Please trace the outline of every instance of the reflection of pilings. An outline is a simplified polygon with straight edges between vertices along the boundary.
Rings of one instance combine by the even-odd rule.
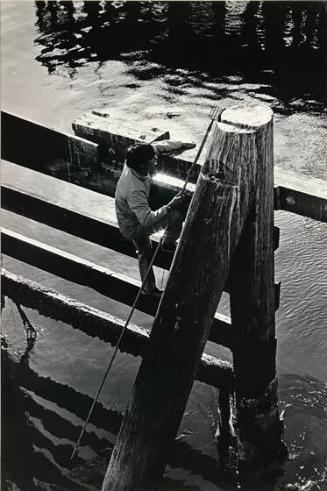
[[[15,382],[13,372],[9,369],[7,361],[11,361],[6,350],[2,350],[1,355],[2,374],[5,372],[1,382],[1,409],[2,431],[1,437],[2,469],[1,476],[3,489],[7,489],[6,478],[15,482],[19,489],[31,490],[35,489],[33,482],[32,467],[32,459],[33,451],[31,435],[31,428],[28,423],[27,416],[23,408],[25,401],[22,392]],[[22,462],[18,461],[18,455],[22,456]]]
[[[59,4],[55,1],[52,0],[47,2],[48,7],[51,15],[51,23],[53,27],[56,26],[58,18],[58,12]]]
[[[49,8],[45,1],[36,1],[35,3],[36,9],[36,11],[35,9],[37,19],[36,24],[42,32],[47,32],[47,28],[49,24],[50,13]]]
[[[324,56],[326,56],[327,48],[327,2],[325,1],[320,3],[319,21],[318,26],[318,43]],[[325,63],[325,70],[327,69],[327,63]],[[326,87],[326,84],[324,84],[324,87]],[[327,76],[327,74],[326,71],[325,72]],[[325,89],[325,93],[326,95],[326,91]],[[325,80],[327,80],[327,77],[326,78]]]
[[[98,1],[84,1],[83,10],[87,15],[87,19],[93,28],[94,27],[99,24],[100,19],[99,16],[100,2]]]
[[[226,2],[224,1],[213,1],[215,2],[211,2],[215,21],[215,32],[214,32],[216,39],[220,41],[224,38],[225,32],[225,28],[226,6]]]
[[[266,52],[271,56],[278,56],[280,51],[284,46],[284,38],[285,16],[287,11],[286,6],[284,2],[264,1],[262,4],[262,12],[265,31],[265,44]]]
[[[153,6],[151,1],[146,1],[148,2],[144,2],[144,5],[146,5],[145,10],[143,14],[143,17],[145,21],[151,23],[153,20],[154,15],[153,14]]]
[[[293,26],[292,33],[293,41],[292,45],[295,47],[301,44],[301,42],[303,39],[303,2],[299,1],[293,1],[292,4],[292,14]]]
[[[10,359],[8,359],[8,371],[15,378],[19,377],[19,384],[23,387],[46,400],[53,403],[84,420],[88,408],[91,406],[92,400],[90,396],[78,392],[73,388],[55,381],[48,377],[43,377],[27,366],[22,369]],[[215,481],[219,478],[216,461],[212,458],[205,455],[189,446],[187,443],[181,440],[176,440],[171,450],[169,460],[169,464],[178,468],[182,467],[200,475],[205,479],[211,481]],[[118,433],[122,420],[122,414],[117,411],[104,407],[101,403],[97,402],[90,422],[97,427],[115,435]],[[95,441],[96,436],[92,433],[87,432],[85,439],[85,443],[97,449],[102,440]],[[63,425],[68,438],[71,433],[70,422],[57,420],[61,427]],[[50,416],[45,415],[46,419],[45,426],[52,434],[57,435],[51,430],[56,420],[51,423],[51,427],[47,427],[50,422]],[[43,413],[36,415],[44,421]],[[20,412],[24,406],[21,403],[18,407]],[[51,418],[55,415],[51,412]]]
[[[174,46],[174,50],[178,50],[180,44],[186,43],[186,37],[190,35],[191,29],[189,25],[187,25],[186,20],[190,13],[190,2],[186,1],[180,2],[172,1],[168,2],[167,17],[168,27],[169,39],[171,43],[178,43]]]
[[[44,450],[36,445],[34,449],[33,458],[33,470],[36,475],[38,481],[40,482],[41,486],[37,488],[38,489],[65,490],[74,491],[85,491],[86,487],[77,481],[69,478],[69,475],[65,469],[65,473],[60,471],[64,470],[54,463],[48,453],[47,449]],[[41,484],[45,483],[44,488]],[[30,489],[36,489],[35,487]],[[27,489],[26,487],[21,489]]]
[[[243,19],[242,32],[244,41],[247,45],[249,50],[252,51],[258,49],[257,21],[256,17],[258,10],[260,2],[254,0],[247,3],[246,9],[243,15]]]
[[[64,24],[66,28],[71,29],[73,24],[75,23],[74,15],[75,9],[74,2],[72,1],[62,1],[61,0],[60,5],[64,7],[64,16],[61,17],[60,22],[60,23]]]
[[[139,18],[141,9],[141,5],[139,1],[130,1],[125,3],[126,14],[125,23],[126,21],[126,26],[128,29],[131,25],[136,24]],[[127,32],[128,35],[132,34],[129,32]]]
[[[57,405],[61,408],[66,410],[84,420],[89,409],[92,403],[92,398],[85,394],[79,392],[71,387],[55,381],[49,377],[45,377],[38,374],[27,365],[22,367],[8,358],[8,366],[10,369],[10,375],[18,380],[20,385],[26,389],[32,392],[37,396]],[[97,402],[92,417],[92,424],[98,428],[103,429],[111,433],[116,434],[120,427],[122,416],[119,412],[105,408],[100,402]]]
[[[35,399],[32,394],[26,394],[24,402],[24,407],[28,412],[31,418],[35,418],[41,421],[45,432],[34,427],[34,433],[40,433],[39,441],[43,440],[41,446],[48,449],[58,464],[64,467],[69,467],[72,448],[77,440],[79,435],[79,426],[66,419],[55,410],[51,410]],[[84,435],[83,444],[91,447],[94,451],[99,452],[108,446],[108,438],[100,437],[91,429],[87,429]],[[53,443],[52,438],[47,436],[47,433],[57,439],[61,440],[59,452],[57,446]],[[19,385],[19,379],[14,381]]]
[[[36,11],[37,17],[42,16],[43,13],[45,8],[46,8],[46,2],[44,1],[35,1]]]
[[[116,22],[117,18],[117,9],[114,4],[116,2],[110,1],[106,1],[104,5],[104,13],[103,17],[105,21],[110,21],[110,23],[112,23]],[[134,3],[138,3],[140,2],[136,2]]]
[[[306,41],[307,45],[311,46],[312,45],[317,27],[317,7],[319,8],[318,2],[306,2],[307,10],[307,16],[305,26],[305,31]],[[326,2],[320,2],[323,4]]]

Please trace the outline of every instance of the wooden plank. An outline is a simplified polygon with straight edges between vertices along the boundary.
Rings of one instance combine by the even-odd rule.
[[[275,209],[282,209],[325,222],[327,221],[327,184],[325,180],[295,174],[276,167],[275,171]],[[142,123],[142,129],[138,129],[130,122],[115,118],[109,110],[86,114],[76,120],[73,124],[73,128],[76,134],[110,148],[110,154],[115,154],[115,171],[121,172],[124,153],[127,146],[136,141],[150,141],[151,137],[145,137],[146,129],[149,133],[146,122]],[[159,171],[164,178],[170,181],[177,191],[183,186],[183,182],[194,159],[196,150],[193,149],[183,153],[183,157],[175,156],[162,156]],[[204,162],[204,152],[198,163],[194,168],[191,175],[190,182],[195,184]]]
[[[141,282],[133,280],[127,276],[116,273],[106,268],[100,267],[89,261],[84,260],[66,252],[32,239],[27,238],[22,235],[3,228],[2,229],[2,253],[10,256],[56,275],[69,281],[90,287],[102,294],[106,295],[114,300],[131,306],[135,300]],[[209,340],[221,344],[230,348],[233,342],[233,337],[227,317],[220,314],[216,314]],[[146,297],[142,296],[138,302],[137,309],[150,315],[155,315],[158,305],[158,299]]]
[[[98,110],[87,113],[78,118],[73,122],[72,127],[76,135],[83,137],[99,144],[102,150],[102,159],[106,162],[121,170],[125,156],[127,147],[132,144],[137,143],[150,143],[155,140],[169,138],[169,131],[156,129],[150,121],[143,120],[141,125],[135,123],[129,119],[124,119],[116,117],[113,111],[105,110]],[[182,158],[177,155],[171,156],[162,156],[160,159],[161,170],[167,174],[184,180],[196,154],[196,150],[192,149],[183,152]],[[203,161],[203,157],[201,156],[198,165],[195,166],[190,177],[190,182],[196,183]],[[191,134],[188,140],[192,141]]]
[[[2,269],[1,275],[2,283],[2,295],[7,296],[20,304],[29,308],[37,309],[43,315],[67,323],[93,337],[97,337],[113,345],[117,342],[125,321],[117,317],[82,303],[72,298],[63,295],[53,289],[47,288],[38,283]],[[222,388],[229,391],[233,389],[233,374],[231,364],[204,353],[201,359],[198,373],[196,379],[217,388]],[[149,337],[149,332],[131,322],[126,329],[120,345],[120,350],[138,356],[143,356]]]
[[[114,205],[114,200],[101,194],[80,187],[70,183],[65,183],[55,178],[3,161],[2,184],[2,208],[63,231],[131,257],[136,257],[135,249],[131,242],[124,239],[119,232]],[[167,270],[170,269],[173,255],[159,251],[154,265]],[[275,226],[274,237],[275,245],[278,246],[278,230]],[[158,236],[152,236],[153,249],[158,245]],[[228,292],[228,280],[224,290]]]
[[[90,216],[73,211],[53,203],[48,199],[35,197],[25,192],[16,189],[10,185],[1,185],[2,208],[44,224],[49,226],[92,242],[128,256],[136,258],[136,251],[131,241],[128,241],[122,237],[119,231],[118,225],[108,208],[108,221],[106,222],[93,218]],[[173,255],[160,251],[157,256],[155,262],[155,266],[168,270],[170,267]],[[159,240],[156,236],[151,239],[154,249]]]
[[[81,185],[86,186],[99,192],[113,196],[116,183],[120,175],[127,146],[136,141],[148,142],[152,140],[168,137],[170,133],[151,128],[145,123],[141,130],[125,120],[117,120],[113,115],[105,116],[106,111],[96,111],[96,114],[83,116],[73,123],[73,127],[77,134],[87,137],[86,139],[63,133],[2,110],[2,154],[3,158],[45,173],[49,173],[63,180],[70,180],[69,175],[75,170],[77,179]],[[323,180],[294,174],[275,167],[275,209],[282,209],[325,222],[327,221],[327,183]],[[159,172],[162,175],[155,180],[152,199],[155,206],[161,206],[162,202],[168,202],[172,195],[180,190],[194,157],[196,149],[192,149],[183,153],[183,157],[175,156],[162,157]],[[194,168],[190,181],[195,183],[204,162],[203,157]],[[78,171],[87,173],[96,170],[96,178],[78,178]],[[24,137],[24,145],[16,144]]]
[[[18,116],[12,113],[1,111],[2,157],[7,160],[20,163],[41,172],[47,172],[46,165],[51,162],[59,167],[70,165],[82,170],[94,168],[97,166],[99,155],[99,146],[95,143],[85,139],[49,128],[30,120]]]
[[[305,216],[327,223],[327,181],[324,180],[285,171],[279,168],[275,168],[275,184],[278,184],[275,188],[275,209],[279,209],[295,213],[299,215]]]

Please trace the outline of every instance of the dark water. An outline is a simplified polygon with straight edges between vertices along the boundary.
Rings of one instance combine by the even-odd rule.
[[[171,131],[172,137],[200,140],[207,120],[208,109],[218,101],[221,105],[258,101],[269,104],[275,111],[275,163],[280,167],[313,177],[326,178],[327,137],[324,105],[326,100],[326,2],[320,2],[36,2],[1,2],[2,26],[2,98],[4,109],[69,132],[71,122],[85,111],[108,106],[115,115],[129,117],[140,126],[145,118]],[[3,350],[2,489],[93,489],[100,488],[109,450],[113,446],[140,360],[130,355],[120,354],[94,414],[73,469],[69,466],[69,457],[112,349],[103,342],[28,309],[22,309],[39,334],[33,345],[26,342],[20,310],[6,298],[2,321]],[[326,490],[327,407],[326,264],[327,226],[308,219],[278,212],[274,218],[281,229],[281,243],[276,255],[276,279],[282,281],[281,306],[277,313],[279,396],[285,423],[285,437],[289,450],[289,459],[276,476],[269,476],[263,483],[250,485],[250,489],[283,489],[287,483],[296,483],[304,490]],[[218,472],[214,435],[217,424],[217,392],[201,383],[195,383],[176,443],[171,454],[162,489],[207,491],[228,489]],[[107,302],[91,291],[79,289],[5,257],[2,264],[10,269],[105,310]],[[3,213],[4,225],[33,237],[72,252],[76,251],[76,242],[66,234],[58,235],[31,222],[23,224],[11,214]],[[99,264],[125,272],[127,267],[123,260],[79,241],[78,246],[87,259],[95,251]],[[230,352],[209,344],[207,352],[230,360]],[[150,328],[150,321],[139,316],[137,321]],[[227,313],[228,304],[226,300],[221,307]],[[135,265],[127,273],[136,275]]]
[[[165,73],[168,68],[195,70],[215,77],[225,75],[242,75],[249,82],[271,85],[270,95],[278,97],[285,111],[289,101],[295,98],[302,98],[308,107],[319,108],[326,99],[326,76],[324,64],[326,52],[326,10],[323,2],[253,2],[241,2],[236,6],[226,2],[122,2],[82,2],[78,6],[68,2],[53,3],[37,2],[36,13],[40,35],[35,40],[42,52],[36,58],[51,72],[64,65],[72,70],[90,61],[123,60],[128,63],[137,60],[143,60],[140,67],[129,69],[139,83]],[[178,93],[181,82],[178,78],[170,83]],[[189,83],[197,86],[199,81],[190,79]],[[148,62],[160,64],[155,70]],[[227,96],[227,91],[218,92],[220,97]]]

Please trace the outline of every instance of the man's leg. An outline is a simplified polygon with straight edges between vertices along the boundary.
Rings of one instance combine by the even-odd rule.
[[[151,261],[153,253],[150,237],[146,235],[141,233],[132,241],[137,250],[137,254],[140,274],[142,282],[143,283],[145,277]],[[143,291],[148,293],[152,292],[156,289],[156,285],[154,272],[152,266],[143,285]]]

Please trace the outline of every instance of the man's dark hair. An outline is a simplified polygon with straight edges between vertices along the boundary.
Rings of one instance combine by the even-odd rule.
[[[140,144],[134,145],[129,147],[127,151],[126,158],[126,162],[127,166],[133,169],[137,170],[140,165],[147,162],[155,156],[155,152],[153,148],[150,144]]]

